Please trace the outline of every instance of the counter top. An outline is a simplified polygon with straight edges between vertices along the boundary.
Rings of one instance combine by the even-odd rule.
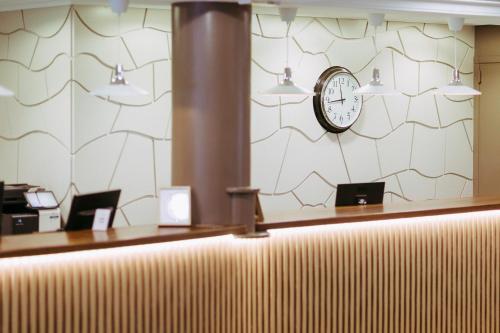
[[[42,233],[10,236],[1,236],[0,241],[0,258],[37,255],[127,246],[183,240],[224,235],[245,233],[246,228],[242,226],[208,226],[174,227],[160,228],[154,225],[111,229],[104,232],[94,232],[90,230],[67,232]],[[459,213],[500,209],[500,197],[439,200],[379,205],[331,208],[305,210],[283,214],[265,215],[265,222],[257,225],[257,231],[263,231],[272,229],[370,221],[414,217]]]
[[[37,255],[86,250],[102,249],[106,248],[165,242],[233,234],[245,233],[245,226],[204,226],[182,227],[170,227],[160,228],[155,225],[142,226],[111,229],[107,231],[95,232],[89,230],[66,232],[58,232],[3,236],[0,239],[0,258]]]
[[[257,231],[264,231],[272,229],[298,227],[320,225],[371,221],[425,216],[449,214],[479,211],[500,209],[500,197],[477,197],[471,198],[420,201],[416,202],[406,202],[381,205],[355,206],[332,208],[317,208],[290,213],[272,214],[265,214],[264,223],[257,225]]]

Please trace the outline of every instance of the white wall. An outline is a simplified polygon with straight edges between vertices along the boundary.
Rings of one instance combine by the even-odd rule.
[[[472,195],[472,146],[473,110],[472,99],[462,98],[454,100],[432,94],[433,89],[447,83],[450,79],[453,57],[453,41],[446,26],[433,24],[388,22],[374,38],[374,30],[363,20],[299,18],[291,30],[293,37],[291,56],[296,82],[311,88],[323,70],[333,65],[341,65],[353,71],[363,85],[369,81],[373,65],[381,68],[383,82],[403,92],[404,96],[365,98],[362,114],[351,130],[340,135],[325,133],[314,117],[311,99],[299,100],[253,97],[253,184],[261,188],[263,205],[266,211],[306,207],[331,206],[334,200],[336,183],[386,180],[386,201],[413,200],[468,196]],[[277,16],[259,16],[253,30],[254,90],[261,89],[276,82],[276,75],[281,71],[285,49],[285,27]],[[464,83],[473,85],[474,29],[466,27],[458,36],[458,61]]]
[[[432,89],[448,82],[451,74],[453,44],[446,26],[390,22],[374,37],[365,20],[323,19],[300,17],[292,26],[291,60],[296,82],[311,88],[322,71],[333,65],[345,66],[355,73],[360,82],[367,83],[374,63],[381,68],[384,82],[402,91],[404,96],[366,99],[361,117],[351,130],[339,135],[326,133],[315,120],[311,99],[283,99],[259,96],[257,92],[275,84],[284,64],[285,50],[285,26],[277,16],[255,15],[253,23],[252,184],[262,190],[262,201],[265,212],[298,209],[311,206],[332,206],[337,183],[383,180],[387,182],[386,201],[471,196],[472,186],[472,99],[453,100],[432,95]],[[53,190],[66,209],[74,193],[116,188],[123,189],[117,225],[156,222],[158,188],[170,185],[171,121],[170,14],[169,10],[131,9],[122,17],[120,38],[118,19],[105,7],[59,7],[55,8],[0,14],[0,83],[16,91],[16,98],[0,99],[0,177],[9,182],[27,182],[43,185]],[[107,100],[90,96],[87,92],[109,81],[113,66],[118,60],[125,65],[128,80],[152,92],[148,97]],[[459,34],[458,57],[464,83],[472,85],[474,35],[473,28],[468,27]]]

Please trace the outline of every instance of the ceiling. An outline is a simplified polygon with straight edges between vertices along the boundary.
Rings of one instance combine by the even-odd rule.
[[[277,13],[276,5],[269,5],[269,1],[278,4],[299,6],[299,15],[323,17],[336,17],[365,18],[369,12],[380,12],[385,13],[388,20],[412,21],[445,23],[448,15],[454,15],[466,17],[466,24],[480,25],[485,24],[500,24],[500,0],[252,0],[256,13]],[[46,7],[74,4],[107,5],[107,0],[0,0],[0,11]],[[139,7],[165,8],[170,6],[173,0],[130,0],[130,6]],[[217,0],[220,1],[237,2],[238,0]],[[251,0],[239,0],[243,4]]]

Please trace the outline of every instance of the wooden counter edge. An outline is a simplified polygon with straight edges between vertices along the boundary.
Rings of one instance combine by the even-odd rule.
[[[261,223],[256,226],[257,231],[266,231],[274,229],[302,227],[322,225],[351,223],[410,218],[462,213],[495,210],[500,209],[500,197],[484,197],[482,198],[468,198],[463,200],[463,205],[460,205],[461,200],[456,199],[450,200],[429,200],[429,208],[411,209],[411,202],[407,203],[408,210],[371,212],[364,213],[359,211],[359,207],[353,207],[353,212],[351,216],[347,215],[345,210],[342,215],[337,216],[335,208],[331,208],[332,216],[324,216],[316,218],[310,218],[287,220],[288,219],[278,220],[278,219]],[[440,207],[434,207],[441,202],[444,204]],[[383,205],[378,206],[383,210]],[[392,207],[389,203],[386,207]],[[418,203],[422,206],[422,201]],[[473,202],[468,205],[467,202]]]
[[[51,246],[43,245],[37,248],[31,244],[36,244],[36,238],[40,234],[35,234],[11,236],[3,236],[6,237],[23,237],[22,241],[14,247],[7,249],[0,249],[0,259],[6,258],[30,256],[53,254],[81,251],[105,249],[120,247],[179,241],[235,234],[241,234],[246,232],[246,227],[241,225],[235,225],[233,226],[199,226],[177,227],[177,229],[181,228],[190,229],[183,232],[177,232],[169,234],[168,229],[176,230],[176,227],[162,228],[164,234],[153,233],[136,237],[128,237],[97,241],[94,240],[95,236],[94,232],[90,230],[78,231],[73,231],[71,236],[79,240],[68,244],[57,243],[57,239],[60,233],[48,233],[43,236],[55,235],[55,242]],[[104,231],[105,236],[117,230],[112,228],[110,231]],[[31,240],[33,243],[26,245],[22,245]],[[0,237],[0,245],[3,238],[4,237]]]

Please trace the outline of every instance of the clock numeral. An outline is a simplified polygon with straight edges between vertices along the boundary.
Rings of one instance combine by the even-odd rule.
[[[347,116],[347,117],[350,122],[351,117],[351,113],[349,112],[348,111]]]
[[[345,78],[343,77],[338,80],[341,80],[341,82],[339,83],[344,84],[345,82]]]
[[[340,122],[342,125],[343,121],[343,117],[341,114],[340,116],[339,120],[340,118]]]
[[[338,82],[339,81],[335,80],[333,82],[332,80],[333,86],[334,87],[336,87],[334,88],[338,87]]]
[[[328,93],[329,95],[333,95],[335,91],[335,89],[333,88],[328,88]]]

